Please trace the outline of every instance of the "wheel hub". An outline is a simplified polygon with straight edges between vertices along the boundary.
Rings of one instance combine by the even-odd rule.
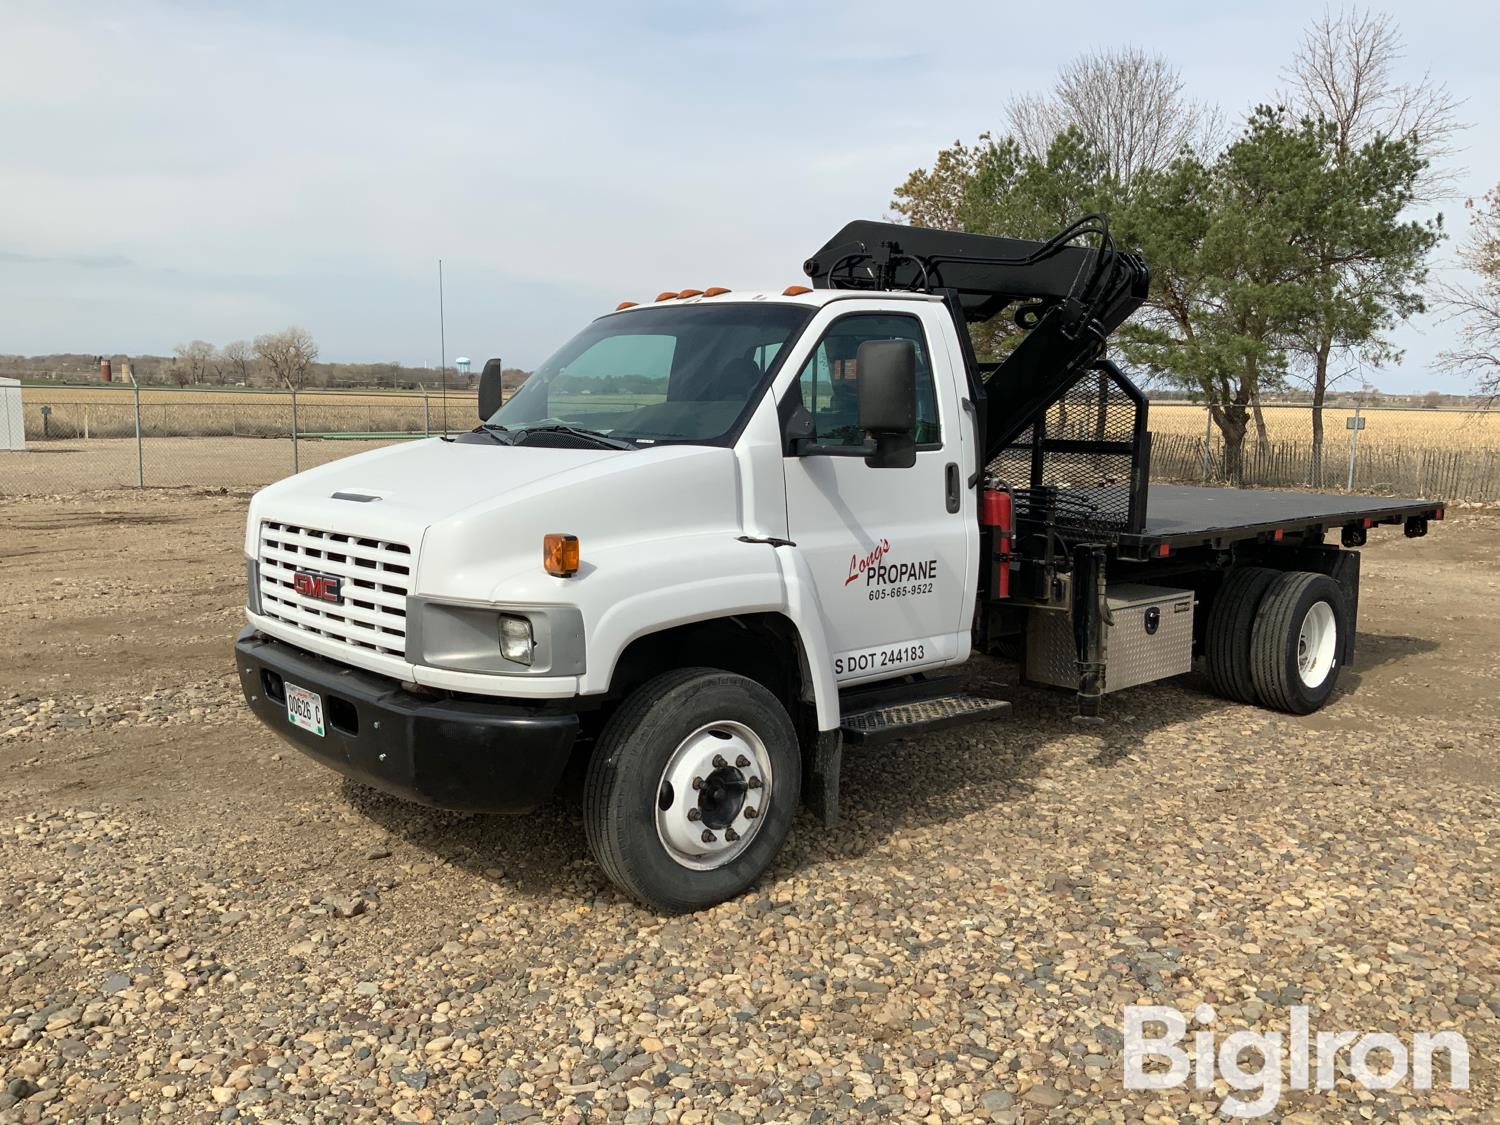
[[[659,782],[655,813],[658,836],[670,856],[682,866],[696,870],[709,870],[729,863],[744,851],[758,830],[770,801],[773,780],[769,752],[754,731],[739,722],[725,721],[702,726],[682,741],[667,761]]]
[[[1338,644],[1338,624],[1332,607],[1327,601],[1317,601],[1308,609],[1299,628],[1297,640],[1297,666],[1298,674],[1304,685],[1310,688],[1318,687],[1326,680],[1335,661]]]
[[[739,815],[749,791],[746,777],[741,770],[732,765],[713,770],[698,792],[699,798],[698,805],[704,826],[716,830],[729,827]]]

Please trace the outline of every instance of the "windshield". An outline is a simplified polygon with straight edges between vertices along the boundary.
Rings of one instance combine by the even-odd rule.
[[[639,310],[597,319],[537,369],[487,423],[512,431],[561,426],[590,430],[632,442],[679,441],[711,443],[734,437],[790,342],[815,311],[805,306],[730,302]]]

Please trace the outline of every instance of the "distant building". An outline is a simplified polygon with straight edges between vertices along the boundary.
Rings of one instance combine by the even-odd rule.
[[[0,451],[20,451],[25,449],[24,418],[20,383],[17,379],[0,378]]]

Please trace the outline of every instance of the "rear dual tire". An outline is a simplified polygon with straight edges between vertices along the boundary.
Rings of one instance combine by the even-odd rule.
[[[1321,708],[1334,691],[1340,671],[1349,616],[1346,597],[1338,583],[1325,575],[1307,572],[1292,572],[1281,575],[1266,593],[1255,618],[1250,647],[1250,662],[1257,695],[1263,706],[1294,714],[1308,714]]]
[[[1236,702],[1250,704],[1257,702],[1257,693],[1252,671],[1251,654],[1252,633],[1257,611],[1266,593],[1280,576],[1281,572],[1261,567],[1242,567],[1230,571],[1224,578],[1209,611],[1204,637],[1207,676],[1215,693]]]
[[[1311,572],[1282,572],[1262,567],[1243,567],[1226,575],[1211,607],[1204,633],[1206,674],[1214,691],[1225,698],[1294,714],[1309,714],[1323,706],[1335,690],[1350,622],[1347,600],[1339,584],[1325,575]]]

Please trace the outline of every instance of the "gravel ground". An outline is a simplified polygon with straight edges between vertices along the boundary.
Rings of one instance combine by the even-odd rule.
[[[1358,671],[1324,713],[1300,720],[1220,703],[1189,679],[1112,698],[1105,728],[1074,727],[1068,697],[1007,685],[1017,707],[1006,725],[957,731],[846,758],[845,822],[831,833],[802,816],[786,854],[756,893],[692,918],[657,918],[616,894],[591,863],[573,803],[515,820],[440,815],[348,788],[249,721],[237,702],[228,649],[241,603],[243,494],[162,492],[0,501],[0,1121],[583,1121],[1208,1121],[1229,1090],[1124,1091],[1120,1032],[1125,1004],[1214,1005],[1217,1031],[1285,1029],[1291,1004],[1310,1005],[1314,1030],[1461,1031],[1471,1047],[1471,1089],[1359,1091],[1341,1063],[1334,1091],[1287,1093],[1276,1114],[1289,1121],[1500,1120],[1496,782],[1500,782],[1500,518],[1461,511],[1420,542],[1386,532],[1367,550]],[[1008,684],[998,664],[977,674]]]

